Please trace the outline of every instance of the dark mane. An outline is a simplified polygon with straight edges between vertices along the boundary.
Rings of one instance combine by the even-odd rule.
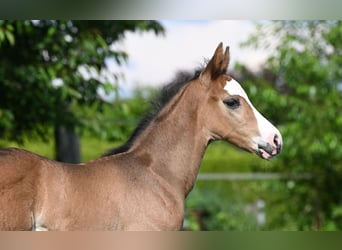
[[[196,70],[191,72],[182,71],[178,72],[174,80],[170,83],[164,86],[157,97],[154,101],[152,101],[153,106],[152,110],[143,117],[138,125],[126,143],[116,148],[114,148],[105,153],[103,156],[107,156],[125,152],[129,150],[135,140],[141,133],[150,123],[167,103],[189,82],[199,77],[201,69]]]

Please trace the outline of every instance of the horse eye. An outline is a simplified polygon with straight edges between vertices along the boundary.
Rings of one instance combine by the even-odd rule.
[[[238,98],[234,97],[231,97],[225,100],[223,100],[224,104],[228,107],[232,109],[238,108],[240,106],[240,102]]]

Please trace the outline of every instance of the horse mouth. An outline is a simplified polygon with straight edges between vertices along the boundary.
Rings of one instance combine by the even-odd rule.
[[[274,143],[276,144],[273,146],[269,143],[265,143],[267,144],[258,144],[258,149],[256,152],[258,156],[264,159],[270,159],[274,157],[280,153],[282,147],[281,144]]]

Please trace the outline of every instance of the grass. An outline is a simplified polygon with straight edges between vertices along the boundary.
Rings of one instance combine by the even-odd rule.
[[[251,172],[255,166],[260,166],[260,170],[265,168],[270,169],[273,163],[272,161],[266,161],[260,158],[253,154],[246,152],[231,145],[225,142],[215,142],[210,145],[207,150],[204,156],[200,172],[206,173],[207,172]]]
[[[109,149],[117,146],[117,143],[110,142],[103,140],[101,140],[95,137],[87,136],[82,136],[81,139],[81,150],[82,162],[86,162],[90,160],[95,159],[99,157]],[[0,141],[0,147],[15,147],[25,149],[53,160],[55,158],[54,149],[54,140],[52,139],[46,142],[39,140],[31,140],[25,139],[22,145],[14,142]]]
[[[81,145],[82,161],[85,162],[95,159],[99,157],[110,149],[120,145],[120,143],[118,142],[111,142],[104,140],[99,139],[95,137],[87,136],[85,136],[81,138]]]
[[[31,141],[27,139],[24,139],[24,142],[21,144],[14,142],[10,142],[2,140],[0,140],[0,146],[3,147],[12,147],[24,149],[28,150],[37,154],[41,155],[50,159],[54,159],[54,145],[52,140],[47,142],[39,141],[33,140],[35,141]]]

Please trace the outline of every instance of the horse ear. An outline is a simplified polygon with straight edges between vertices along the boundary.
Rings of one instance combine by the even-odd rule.
[[[202,72],[200,76],[201,81],[204,85],[209,86],[209,83],[213,80],[217,79],[221,75],[226,73],[229,62],[230,56],[229,51],[229,47],[226,47],[224,54],[223,51],[223,43],[221,42],[216,49],[214,54],[203,71]]]

